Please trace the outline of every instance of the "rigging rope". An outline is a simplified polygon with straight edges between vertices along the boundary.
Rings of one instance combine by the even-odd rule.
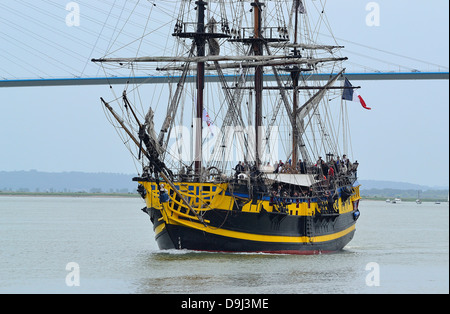
[[[17,67],[28,73],[22,76],[54,77],[70,73],[70,76],[82,76],[91,72],[94,66],[90,67],[90,57],[102,50],[102,45],[107,44],[108,56],[120,52],[126,54],[131,51],[135,54],[137,49],[132,49],[133,43],[138,42],[140,51],[150,51],[147,47],[151,46],[157,49],[162,41],[146,42],[144,48],[144,37],[172,24],[178,18],[176,8],[180,1],[161,0],[157,1],[134,1],[131,7],[122,3],[121,11],[117,11],[117,5],[119,1],[98,0],[94,2],[85,0],[76,1],[83,9],[82,21],[94,25],[94,27],[80,27],[69,37],[73,45],[77,45],[76,49],[66,49],[64,55],[58,56],[53,52],[58,52],[61,45],[67,47],[59,38],[67,37],[68,32],[60,27],[54,27],[55,23],[63,23],[63,17],[68,14],[57,0],[42,0],[42,5],[38,5],[33,2],[25,0],[17,0],[10,4],[0,3],[0,7],[3,12],[9,12],[3,18],[5,25],[21,35],[4,41],[9,45],[19,48],[40,61],[31,63],[43,65],[39,67]],[[448,66],[363,44],[319,32],[325,26],[327,31],[332,30],[327,15],[322,13],[327,1],[320,1],[304,1],[307,11],[315,11],[319,17],[314,27],[305,27],[306,32],[300,35],[306,41],[319,38],[310,36],[314,29],[318,31],[316,36],[327,36],[337,41],[349,43],[353,46],[379,53],[381,57],[374,56],[373,53],[365,53],[359,49],[351,49],[347,52],[369,60],[382,63],[394,68],[416,71],[415,67],[390,61],[382,55],[394,56],[406,61],[413,61],[431,67],[448,70]],[[122,43],[120,34],[129,38],[135,38],[136,31],[130,31],[125,25],[139,27],[146,24],[150,15],[142,13],[150,11],[150,7],[157,9],[161,18],[154,14],[156,27],[135,40]],[[233,29],[241,28],[245,24],[250,25],[249,14],[245,14],[246,8],[242,0],[239,4],[231,8],[230,22]],[[48,49],[28,47],[24,45],[34,33],[40,36],[50,30],[55,36],[47,37],[42,41]],[[277,19],[278,26],[282,27],[288,23],[279,17],[283,10],[282,6],[284,1],[274,1],[275,8],[272,12],[264,10],[269,19]],[[227,18],[221,1],[221,7],[210,14],[220,15],[220,19],[226,23]],[[375,66],[365,65],[360,62],[348,62],[360,68],[376,71]],[[121,75],[121,69],[112,67],[107,71],[107,75]],[[311,23],[306,15],[301,15],[301,20],[304,26]],[[6,59],[17,59],[3,50],[0,55]],[[6,75],[10,75],[13,71],[2,66]],[[115,26],[108,23],[113,19],[117,20]],[[189,5],[190,1],[181,1],[184,6]],[[74,61],[83,59],[79,67]],[[85,54],[81,49],[85,48],[90,49]],[[92,74],[98,75],[98,66]],[[118,34],[119,27],[122,22],[123,26]],[[21,75],[13,73],[12,77],[17,77]],[[27,23],[17,23],[26,19]],[[109,35],[113,32],[115,37]],[[167,3],[169,8],[164,8]],[[140,19],[146,19],[141,23]],[[99,31],[95,31],[97,26]]]

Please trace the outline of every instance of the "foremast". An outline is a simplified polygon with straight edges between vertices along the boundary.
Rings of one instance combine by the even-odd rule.
[[[195,174],[200,178],[202,170],[202,127],[203,121],[204,99],[205,77],[205,62],[197,62],[197,94],[196,109],[195,132]],[[197,47],[197,57],[205,57],[206,40],[204,36],[205,32],[205,7],[208,3],[201,0],[196,2],[198,14],[197,27],[197,33],[194,38],[195,43]]]
[[[202,145],[203,137],[202,127],[203,123],[204,103],[205,77],[205,60],[201,59],[206,56],[206,42],[218,38],[226,38],[231,36],[221,33],[217,33],[213,31],[206,32],[205,14],[208,3],[207,1],[200,0],[195,2],[197,11],[196,32],[188,32],[188,23],[183,23],[182,21],[178,21],[175,33],[173,33],[173,36],[181,38],[192,38],[197,51],[196,78],[196,87],[197,91],[196,96],[196,101],[195,120],[194,125],[195,129],[194,140],[195,145],[194,152],[194,171],[196,177],[199,181],[202,175],[203,163],[203,155],[202,153],[203,149]]]

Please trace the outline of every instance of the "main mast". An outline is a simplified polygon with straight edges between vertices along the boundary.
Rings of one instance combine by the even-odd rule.
[[[296,126],[297,124],[297,115],[296,113],[298,109],[298,91],[297,89],[299,80],[299,76],[300,72],[298,66],[294,66],[294,68],[291,72],[291,76],[293,84],[293,92],[294,90],[293,97],[293,122],[292,137],[293,141],[292,146],[292,165],[296,165],[298,158],[298,135]],[[298,45],[298,28],[299,12],[300,0],[295,0],[295,13],[294,46]],[[297,57],[299,53],[298,54],[297,46],[294,49],[294,56]]]
[[[261,161],[262,133],[262,102],[263,80],[263,65],[258,65],[255,70],[255,158],[256,166],[258,170],[261,165]],[[262,6],[265,5],[258,0],[252,3],[254,14],[254,36],[252,46],[253,51],[255,56],[263,56],[263,40],[261,31],[262,27]]]

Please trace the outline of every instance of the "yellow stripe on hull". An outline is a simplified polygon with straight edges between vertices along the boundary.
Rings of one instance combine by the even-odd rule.
[[[215,229],[210,227],[206,227],[201,224],[192,222],[182,221],[178,219],[169,219],[169,224],[176,225],[180,225],[186,227],[195,229],[204,232],[220,236],[237,239],[261,242],[282,243],[296,243],[300,244],[309,243],[319,243],[336,240],[347,235],[356,230],[355,224],[344,230],[333,234],[309,237],[303,236],[299,237],[293,236],[280,236],[264,235],[233,231],[222,229]]]

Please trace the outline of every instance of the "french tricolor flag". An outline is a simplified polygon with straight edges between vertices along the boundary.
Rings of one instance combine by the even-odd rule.
[[[211,132],[211,136],[214,136],[214,133],[212,127],[212,121],[210,117],[205,108],[203,110],[203,119],[206,123],[209,128],[210,132]]]
[[[364,100],[359,94],[346,77],[345,79],[343,96],[343,100],[358,102],[362,105],[362,107],[368,110],[372,109],[368,107],[367,106]]]

